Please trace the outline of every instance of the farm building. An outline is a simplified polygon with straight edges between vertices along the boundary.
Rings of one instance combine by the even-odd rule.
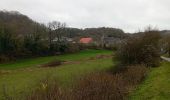
[[[105,37],[103,41],[105,46],[110,46],[113,45],[111,46],[116,45],[120,43],[121,43],[121,39],[119,38],[109,37]]]
[[[93,39],[91,38],[81,38],[79,42],[84,44],[88,44],[93,42]]]
[[[103,36],[101,39],[100,43],[102,47],[115,47],[119,45],[122,41],[122,39],[120,38],[113,37],[105,36],[107,37]]]

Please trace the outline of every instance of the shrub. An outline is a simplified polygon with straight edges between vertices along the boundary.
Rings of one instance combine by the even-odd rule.
[[[148,45],[144,46],[144,47],[141,51],[141,56],[139,60],[140,60],[142,65],[142,63],[145,64],[147,66],[149,66],[156,67],[160,65],[160,56],[159,49],[158,49],[151,45]]]
[[[75,53],[81,50],[80,49],[80,48],[78,44],[74,44],[70,43],[72,44],[68,44],[68,48],[66,52],[69,53]]]
[[[97,50],[102,49],[102,47],[96,44],[90,43],[92,44],[84,44],[80,43],[79,46],[80,50],[91,49],[96,49]]]
[[[6,62],[10,61],[10,58],[4,55],[0,55],[0,63]]]
[[[105,48],[105,49],[110,50],[117,51],[118,49],[118,44],[116,45],[110,45],[106,47]]]
[[[143,65],[137,65],[133,66],[128,66],[125,71],[120,74],[122,74],[124,81],[125,79],[126,85],[127,85],[131,87],[133,87],[138,84],[142,81],[143,81],[147,74],[148,70],[148,68]]]
[[[126,83],[124,83],[123,78],[120,74],[119,76],[118,74],[113,76],[112,74],[102,73],[94,73],[96,74],[91,74],[82,79],[81,80],[74,88],[72,92],[72,100],[123,100],[125,99],[128,92],[127,88],[125,86]]]
[[[41,35],[39,34],[30,34],[26,36],[25,36],[23,40],[23,45],[22,43],[23,47],[20,47],[23,49],[24,53],[28,53],[26,54],[33,56],[38,55],[39,56],[43,55],[47,55],[48,48],[44,41],[41,40]]]
[[[148,72],[148,68],[143,65],[135,65],[131,66],[121,67],[116,67],[121,69],[115,70],[116,73],[112,74],[106,73],[93,73],[81,79],[74,87],[71,93],[72,100],[123,100],[127,99],[127,96],[136,86],[137,85],[144,80]]]
[[[151,66],[154,67],[159,66],[160,58],[158,43],[160,38],[160,36],[159,32],[155,31],[146,31],[145,33],[141,33],[136,36],[134,36],[128,39],[124,42],[123,41],[122,45],[116,54],[118,59],[119,59],[121,64],[126,65],[139,64],[143,64],[147,66]]]

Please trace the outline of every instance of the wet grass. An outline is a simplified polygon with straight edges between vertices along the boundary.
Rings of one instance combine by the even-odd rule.
[[[170,63],[168,62],[163,62],[161,66],[157,68],[152,68],[151,71],[145,81],[131,94],[130,100],[170,100],[170,80],[169,75],[170,77]]]

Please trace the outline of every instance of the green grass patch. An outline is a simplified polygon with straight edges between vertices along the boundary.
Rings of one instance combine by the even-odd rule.
[[[48,75],[55,77],[59,83],[61,87],[67,88],[71,86],[74,82],[77,79],[82,77],[82,76],[91,72],[98,71],[103,71],[109,69],[113,66],[113,63],[111,59],[100,59],[100,60],[84,62],[82,62],[79,64],[75,64],[63,65],[57,68],[36,68],[31,70],[33,71],[15,71],[9,74],[4,75],[0,77],[0,87],[2,87],[4,84],[8,89],[8,93],[12,95],[16,95],[23,92],[29,88],[27,87],[31,87],[34,86],[37,82]],[[2,92],[2,88],[1,88],[0,93],[1,94]]]
[[[67,61],[72,61],[84,59],[95,56],[101,54],[111,54],[112,52],[113,51],[103,50],[86,50],[82,51],[78,52],[80,53],[70,54],[55,56],[41,57],[29,59],[17,60],[18,61],[8,63],[0,64],[0,70],[10,70],[17,69],[21,68],[34,67],[37,65],[44,64],[57,59]]]
[[[130,100],[170,100],[170,63],[168,62],[163,62],[161,66],[160,67],[151,69],[151,71],[146,79],[132,94],[130,98]]]
[[[7,87],[7,93],[11,95],[16,96],[23,93],[24,92],[28,91],[28,89],[33,88],[35,84],[39,82],[38,81],[46,77],[46,76],[50,76],[55,77],[57,81],[58,81],[60,86],[64,88],[68,88],[73,85],[76,80],[89,73],[97,71],[104,71],[109,69],[113,66],[113,62],[111,58],[100,59],[92,60],[82,60],[101,54],[112,54],[112,51],[102,50],[88,50],[84,51],[79,52],[81,53],[63,55],[59,56],[47,57],[42,57],[33,59],[29,59],[21,61],[22,60],[9,64],[5,64],[5,65],[7,68],[1,66],[2,69],[17,69],[19,70],[6,70],[10,72],[5,74],[0,74],[0,97],[2,97],[3,91],[3,86]],[[45,68],[33,67],[36,65],[42,64],[50,61],[56,59],[56,58],[61,60],[72,61],[79,61],[79,63],[71,64],[66,64],[53,68]],[[25,69],[18,69],[19,68],[26,68],[29,64],[29,68]],[[117,63],[115,60],[115,64]]]

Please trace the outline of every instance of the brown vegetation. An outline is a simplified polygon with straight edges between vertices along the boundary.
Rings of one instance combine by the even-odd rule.
[[[127,69],[119,73],[114,74],[104,73],[97,73],[91,74],[88,76],[82,79],[81,80],[74,88],[72,93],[74,98],[73,100],[126,100],[127,98],[127,96],[135,87],[137,85],[144,79],[147,74],[148,69],[145,66],[141,65],[138,65],[134,66],[130,66],[126,68]]]
[[[135,65],[137,66],[132,66],[126,67],[126,69],[125,70],[115,74],[107,73],[92,73],[82,78],[70,89],[64,90],[58,86],[58,82],[53,79],[48,78],[40,82],[40,84],[30,93],[32,94],[27,95],[27,100],[126,100],[128,95],[135,87],[138,84],[144,79],[147,74],[148,70],[149,69],[142,65]]]
[[[143,81],[147,74],[149,70],[148,69],[148,68],[143,65],[136,65],[134,66],[128,66],[125,71],[121,73],[126,83],[126,85],[130,85],[128,86],[133,87],[137,85],[142,81]]]
[[[56,79],[51,79],[48,77],[40,81],[36,88],[30,93],[31,94],[26,95],[26,100],[62,100],[62,92],[58,85],[57,81],[54,80]]]
[[[119,63],[126,65],[141,64],[145,64],[143,65],[154,67],[159,66],[160,58],[160,49],[158,45],[159,43],[160,35],[158,31],[154,31],[149,30],[151,31],[147,31],[144,33],[140,33],[135,35],[137,36],[134,36],[128,39],[124,42],[123,42],[121,47],[118,51],[117,53],[117,57],[121,62]]]
[[[88,76],[82,79],[74,88],[72,92],[73,98],[72,100],[123,100],[125,99],[127,94],[128,94],[128,90],[125,86],[126,83],[124,83],[123,78],[121,75],[115,75],[104,73],[94,73],[96,74],[91,74]]]
[[[113,56],[111,55],[98,55],[95,57],[90,57],[89,60],[90,60],[103,59],[107,58],[111,58]]]

